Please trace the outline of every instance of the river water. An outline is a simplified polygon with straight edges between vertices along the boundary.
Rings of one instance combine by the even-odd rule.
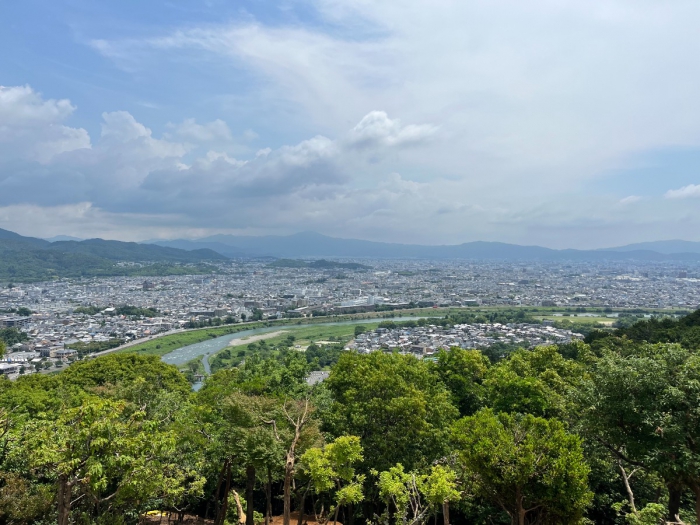
[[[280,325],[251,329],[210,339],[202,342],[182,347],[162,356],[161,360],[167,363],[176,365],[183,364],[195,358],[200,355],[211,355],[220,351],[227,347],[231,341],[248,337],[255,335],[278,331],[292,331],[298,329],[313,327],[348,325],[353,325],[371,323],[376,323],[384,321],[403,321],[420,319],[422,317],[398,317],[389,319],[361,319],[349,321],[292,325]],[[208,363],[204,368],[208,368]]]
[[[261,334],[278,331],[292,331],[303,328],[314,327],[346,325],[354,325],[372,323],[378,323],[384,321],[399,321],[416,320],[427,316],[407,316],[403,317],[370,319],[361,319],[346,321],[293,325],[278,325],[245,330],[232,334],[222,336],[179,348],[162,356],[161,360],[166,363],[176,365],[181,365],[203,355],[202,361],[206,374],[211,373],[208,357],[227,347],[231,341]],[[194,390],[201,388],[201,382],[193,385]]]

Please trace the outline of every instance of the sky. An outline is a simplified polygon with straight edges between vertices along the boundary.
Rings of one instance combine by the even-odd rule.
[[[102,0],[27,0],[0,3],[0,220],[0,228],[40,237],[66,235],[126,240],[196,238],[218,233],[257,235],[314,231],[332,236],[404,243],[451,244],[480,240],[564,248],[594,248],[665,239],[700,240],[700,3],[694,0],[393,0]]]

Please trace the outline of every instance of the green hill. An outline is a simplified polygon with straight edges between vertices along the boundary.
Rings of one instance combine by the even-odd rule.
[[[216,269],[205,262],[226,260],[227,258],[211,250],[206,249],[189,251],[152,245],[93,239],[79,242],[67,241],[52,243],[39,239],[21,236],[6,230],[0,230],[0,281],[23,282],[32,282],[50,280],[63,277],[128,276],[149,276],[209,273]],[[120,262],[137,263],[142,264],[120,265]]]
[[[124,242],[99,239],[91,239],[83,241],[60,241],[49,244],[48,249],[61,252],[90,255],[116,261],[154,261],[183,262],[187,263],[198,262],[205,260],[226,260],[226,257],[210,249],[200,249],[191,251],[149,244],[140,244],[132,242]]]
[[[307,261],[295,259],[279,259],[269,264],[270,267],[285,268],[305,268],[328,269],[368,269],[371,267],[357,263],[345,263],[330,261],[324,259],[313,261]]]

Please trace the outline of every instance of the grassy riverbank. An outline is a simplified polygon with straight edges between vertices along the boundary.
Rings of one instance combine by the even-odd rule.
[[[468,311],[476,314],[512,310],[522,310],[540,320],[547,319],[558,321],[570,320],[577,323],[588,324],[601,323],[608,324],[614,318],[606,318],[605,314],[612,313],[609,309],[605,311],[601,308],[587,308],[581,313],[574,308],[514,306],[495,306],[488,307],[421,308],[383,312],[374,312],[306,318],[286,319],[228,325],[190,330],[151,339],[117,351],[121,353],[125,352],[161,356],[179,348],[214,338],[246,330],[264,327],[294,328],[295,332],[300,327],[334,322],[370,320],[374,318],[378,321],[400,317],[443,317],[452,313]],[[634,310],[615,309],[614,312],[635,311],[653,313],[671,313],[667,310],[663,311],[654,309]],[[600,314],[595,317],[576,316],[583,312]],[[571,317],[553,316],[554,313],[571,312]],[[347,325],[351,331],[353,325]]]
[[[151,339],[117,351],[117,353],[135,353],[145,355],[155,355],[162,356],[179,348],[204,341],[214,338],[246,330],[268,326],[268,323],[259,322],[220,326],[181,332],[161,337]]]
[[[239,340],[236,346],[229,345],[211,356],[209,362],[213,371],[239,366],[242,362],[254,355],[264,358],[282,359],[286,353],[295,352],[305,353],[309,364],[316,358],[324,362],[331,358],[335,362],[345,343],[354,338],[356,324],[346,324],[344,325],[312,325],[288,327],[283,330],[266,334],[272,337],[260,338],[252,337],[247,340]],[[371,330],[377,327],[381,320],[374,322],[361,324],[367,330]],[[317,344],[311,354],[307,353],[309,348],[313,343]],[[315,366],[324,366],[321,362]]]
[[[117,351],[117,353],[135,353],[145,355],[156,355],[161,356],[179,348],[205,341],[209,339],[236,333],[241,331],[264,327],[297,328],[301,326],[312,326],[318,324],[358,320],[379,319],[388,319],[399,316],[411,316],[422,317],[433,316],[442,317],[449,312],[458,309],[439,309],[426,308],[407,311],[377,312],[307,318],[299,318],[243,323],[189,330],[147,340]]]

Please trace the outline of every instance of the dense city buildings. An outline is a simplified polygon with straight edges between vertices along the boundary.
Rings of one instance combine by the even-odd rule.
[[[269,259],[220,263],[217,274],[155,278],[120,277],[62,280],[29,284],[5,284],[0,291],[0,328],[16,327],[28,336],[25,340],[12,344],[5,359],[7,371],[14,371],[16,364],[48,359],[65,361],[76,356],[75,344],[138,340],[164,332],[182,329],[212,320],[230,323],[253,319],[318,316],[413,307],[476,306],[550,306],[572,311],[594,308],[600,309],[691,310],[700,306],[700,267],[694,264],[664,263],[564,263],[397,260],[360,260],[358,268],[282,267],[272,265]],[[515,342],[551,336],[570,338],[571,334],[552,332],[552,327],[506,327],[501,335]],[[399,331],[378,338],[402,346],[421,346],[422,333],[403,334]],[[445,333],[439,336],[447,342],[453,334],[462,346],[480,347],[480,337],[467,326],[458,334]],[[368,337],[358,340],[358,349],[369,349],[379,342]]]
[[[345,348],[366,354],[375,351],[397,351],[401,353],[408,353],[421,357],[428,357],[443,349],[447,350],[453,347],[459,347],[467,349],[478,348],[487,348],[497,343],[527,347],[551,344],[566,344],[578,339],[583,339],[582,335],[550,326],[522,323],[476,323],[472,324],[462,324],[444,328],[432,325],[427,326],[405,327],[391,329],[380,327],[373,331],[359,334]]]

